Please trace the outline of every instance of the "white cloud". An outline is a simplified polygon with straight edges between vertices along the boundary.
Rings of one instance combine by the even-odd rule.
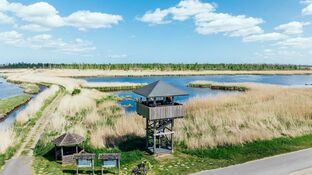
[[[33,32],[45,32],[50,31],[50,28],[45,27],[35,24],[27,24],[29,25],[24,25],[20,27],[22,30]]]
[[[243,41],[246,42],[257,42],[261,41],[259,42],[270,41],[276,41],[281,40],[287,38],[287,36],[283,34],[274,32],[270,33],[268,33],[255,35],[251,35],[246,37],[244,37]]]
[[[195,16],[196,31],[201,34],[207,34],[224,32],[227,33],[232,36],[244,36],[252,34],[261,33],[263,32],[261,28],[256,25],[263,23],[263,19],[249,17],[243,16],[245,15],[233,16],[228,14],[222,13],[202,13]]]
[[[0,13],[0,23],[5,24],[13,24],[14,23],[14,19],[13,18],[8,16],[5,14],[1,12]]]
[[[15,31],[11,31],[7,32],[0,32],[0,42],[17,47],[29,48],[36,49],[48,49],[65,53],[77,53],[77,54],[90,52],[96,49],[91,42],[83,40],[78,38],[73,41],[67,42],[60,38],[56,38],[51,35],[45,34],[36,35],[31,37],[26,38],[21,34]]]
[[[11,44],[13,45],[21,43],[23,39],[23,35],[15,31],[9,31],[7,32],[0,32],[0,41],[5,43],[6,44]]]
[[[122,19],[122,17],[118,15],[113,15],[102,13],[86,11],[78,11],[74,13],[73,13],[64,19],[67,24],[68,25],[76,27],[82,30],[84,30],[87,28],[109,28],[113,26],[111,25],[118,24]]]
[[[283,31],[283,33],[291,35],[296,34],[302,34],[303,32],[303,27],[310,24],[311,23],[306,22],[302,22],[292,21],[294,22],[290,22],[286,24],[283,24],[275,28],[275,30],[279,30]]]
[[[181,0],[177,6],[172,7],[162,10],[158,8],[156,10],[147,12],[138,20],[152,24],[164,24],[169,23],[174,20],[179,21],[184,21],[190,18],[194,19],[195,26],[197,32],[204,35],[216,33],[224,33],[230,36],[247,36],[247,35],[263,33],[262,29],[258,25],[264,22],[259,18],[248,17],[244,15],[233,16],[229,14],[223,13],[215,13],[216,5],[214,4],[201,2],[200,0]]]
[[[312,49],[312,37],[297,37],[295,38],[290,38],[285,40],[278,43],[277,44],[277,45],[289,47],[293,47],[303,49]]]
[[[304,0],[300,2],[303,2],[301,3],[308,5],[302,10],[302,14],[305,15],[312,15],[312,0]]]
[[[98,12],[82,11],[78,11],[73,13],[66,17],[60,16],[58,11],[53,6],[46,2],[42,2],[34,3],[29,5],[25,5],[20,3],[10,3],[5,0],[0,0],[0,11],[7,12],[11,12],[24,21],[29,22],[33,25],[38,25],[42,27],[49,28],[54,28],[58,27],[71,26],[79,28],[77,29],[100,28],[106,28],[110,27],[115,24],[118,24],[122,19],[122,17],[118,15],[114,15],[103,13]],[[33,26],[29,27],[27,28],[35,28]],[[38,29],[38,26],[35,27]]]
[[[175,20],[183,21],[193,16],[198,14],[203,13],[211,12],[215,10],[215,5],[208,3],[202,3],[201,1],[197,0],[183,0],[175,7],[173,7],[169,9],[173,16],[172,18]]]
[[[165,21],[165,17],[169,14],[169,10],[161,10],[158,8],[154,11],[150,11],[146,12],[144,16],[140,18],[137,19],[140,20],[140,21],[149,23],[154,24],[166,24],[171,22],[166,20]]]

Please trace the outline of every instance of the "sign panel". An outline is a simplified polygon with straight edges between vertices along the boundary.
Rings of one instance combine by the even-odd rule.
[[[92,161],[90,160],[79,159],[77,160],[78,162],[77,166],[80,167],[92,167]]]
[[[102,162],[102,166],[108,168],[116,167],[117,165],[117,160],[103,160]]]

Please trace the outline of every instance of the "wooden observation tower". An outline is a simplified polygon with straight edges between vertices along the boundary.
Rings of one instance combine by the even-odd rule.
[[[149,151],[154,154],[171,153],[173,152],[173,141],[174,133],[173,129],[174,125],[174,120],[178,118],[182,118],[184,115],[184,110],[183,105],[174,101],[176,96],[184,96],[189,95],[184,92],[162,81],[157,81],[155,82],[133,91],[135,93],[145,98],[143,99],[141,98],[136,104],[136,110],[138,114],[146,118],[146,146]]]

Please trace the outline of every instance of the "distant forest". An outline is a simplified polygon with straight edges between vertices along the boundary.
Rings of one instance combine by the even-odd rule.
[[[152,70],[171,71],[175,71],[192,70],[196,71],[205,70],[296,70],[311,69],[306,66],[295,65],[277,64],[196,64],[198,63],[192,64],[160,64],[156,63],[150,64],[61,64],[39,63],[14,63],[12,64],[4,64],[0,65],[0,69],[15,68],[48,69],[89,69],[112,70]]]

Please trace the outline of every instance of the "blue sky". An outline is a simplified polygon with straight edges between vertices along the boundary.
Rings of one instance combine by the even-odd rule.
[[[180,1],[174,0],[133,0],[129,1],[121,0],[99,0],[85,1],[69,0],[63,1],[49,0],[45,1],[27,0],[20,1],[0,0],[0,63],[21,62],[86,63],[211,63],[275,63],[298,64],[312,64],[312,0],[213,0],[184,0]]]

